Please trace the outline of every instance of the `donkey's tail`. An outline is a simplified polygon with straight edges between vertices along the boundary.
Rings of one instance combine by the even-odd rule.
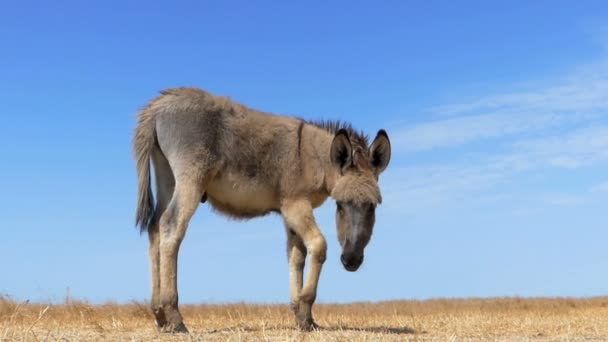
[[[141,231],[148,230],[154,219],[154,200],[151,188],[150,161],[151,155],[156,143],[155,116],[151,105],[148,105],[139,112],[138,117],[138,121],[133,140],[133,151],[135,156],[138,182],[138,194],[135,226],[139,226]]]

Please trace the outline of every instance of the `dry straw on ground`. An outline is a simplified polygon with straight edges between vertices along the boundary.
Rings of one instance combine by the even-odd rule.
[[[240,304],[218,305],[184,305],[182,311],[192,334],[186,335],[169,335],[157,333],[147,306],[141,303],[92,305],[85,302],[69,301],[60,305],[52,305],[20,303],[0,297],[0,341],[94,341],[98,340],[137,341],[365,341],[608,341],[608,297],[584,299],[526,299],[514,298],[492,299],[445,299],[422,301],[401,301],[377,303],[360,303],[344,305],[317,305],[313,311],[322,330],[303,334],[293,328],[293,316],[286,305],[258,305]]]

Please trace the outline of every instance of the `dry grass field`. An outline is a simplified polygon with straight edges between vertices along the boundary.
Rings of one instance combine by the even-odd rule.
[[[91,305],[85,302],[69,301],[65,304],[53,305],[19,303],[0,297],[0,341],[94,341],[98,340],[137,341],[426,341],[608,341],[608,297],[583,299],[532,299],[510,298],[488,299],[443,299],[423,301],[402,301],[375,303],[359,303],[344,305],[317,305],[314,310],[317,322],[322,326],[322,330],[306,333],[295,330],[291,313],[286,305],[258,305],[240,304],[218,305],[185,305],[182,310],[191,333],[187,335],[169,335],[157,333],[147,306],[143,303]]]

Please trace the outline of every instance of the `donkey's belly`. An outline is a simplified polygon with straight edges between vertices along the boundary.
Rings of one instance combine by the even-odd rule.
[[[231,216],[245,218],[258,216],[266,214],[272,211],[278,211],[279,204],[277,195],[275,190],[264,184],[260,184],[249,178],[232,175],[223,175],[209,184],[206,191],[210,204],[216,209],[223,213]]]

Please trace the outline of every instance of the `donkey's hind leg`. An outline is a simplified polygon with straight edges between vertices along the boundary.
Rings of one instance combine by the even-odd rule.
[[[203,177],[195,177],[191,174],[176,174],[176,183],[174,192],[171,200],[160,220],[160,302],[166,321],[163,331],[170,332],[188,332],[178,308],[177,273],[178,254],[180,245],[185,235],[188,224],[202,198],[204,191]]]
[[[303,285],[303,274],[307,252],[306,248],[302,240],[286,223],[287,239],[287,252],[289,268],[291,307],[293,312],[297,314],[299,307],[300,295]]]
[[[154,167],[157,192],[157,199],[153,224],[148,228],[149,246],[149,253],[152,283],[151,290],[151,308],[154,315],[156,324],[159,328],[163,328],[167,323],[160,301],[160,239],[159,224],[161,215],[166,209],[174,191],[175,181],[169,165],[166,159],[160,150],[154,150],[152,160]]]

